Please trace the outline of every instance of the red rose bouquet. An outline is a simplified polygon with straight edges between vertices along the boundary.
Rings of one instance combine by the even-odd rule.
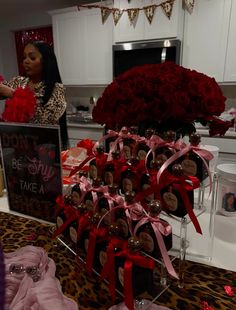
[[[35,113],[36,105],[36,99],[34,93],[28,88],[22,89],[24,88],[18,87],[14,92],[12,97],[7,99],[5,104],[5,108],[2,114],[2,120],[6,122],[17,122],[26,123],[30,121],[33,117]]]
[[[204,123],[218,121],[215,116],[219,116],[225,109],[225,99],[220,88],[215,79],[193,70],[187,69],[171,62],[167,62],[160,64],[138,66],[127,71],[116,78],[111,84],[107,86],[93,110],[93,120],[101,124],[105,124],[108,128],[117,130],[125,126],[154,127],[159,133],[171,129],[183,134],[195,131],[194,122],[196,121]],[[230,125],[224,123],[224,129],[219,132],[213,130],[214,134],[224,134]]]

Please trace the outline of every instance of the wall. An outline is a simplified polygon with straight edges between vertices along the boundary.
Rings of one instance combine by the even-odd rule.
[[[46,13],[34,13],[30,14],[25,14],[27,15],[19,14],[16,19],[11,19],[1,24],[0,25],[0,39],[1,37],[0,44],[0,71],[3,76],[7,79],[18,74],[18,70],[17,63],[15,47],[14,35],[14,31],[24,29],[34,28],[51,24],[51,16]]]
[[[96,102],[98,98],[102,93],[105,87],[106,86],[97,86],[81,87],[83,86],[77,87],[71,87],[67,86],[66,89],[66,97],[68,106],[67,110],[69,113],[75,111],[74,107],[82,106],[86,107],[90,110],[88,111],[91,112],[94,106],[90,104],[90,97],[93,97],[95,102]]]

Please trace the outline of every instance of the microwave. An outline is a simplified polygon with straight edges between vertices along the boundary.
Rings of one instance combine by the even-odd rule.
[[[162,39],[164,40],[141,41],[120,43],[112,45],[113,67],[113,76],[114,78],[126,71],[136,66],[140,66],[146,64],[155,64],[162,63],[166,61],[172,61],[176,63],[176,64],[180,64],[181,41],[177,39]]]

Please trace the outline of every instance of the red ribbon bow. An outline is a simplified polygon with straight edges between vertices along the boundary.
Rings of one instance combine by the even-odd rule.
[[[109,287],[113,300],[115,299],[115,257],[125,257],[124,268],[124,300],[126,305],[130,310],[134,310],[133,297],[133,290],[132,271],[133,265],[137,265],[137,266],[149,269],[155,269],[155,262],[152,258],[145,257],[138,253],[129,250],[127,242],[121,242],[116,240],[110,243],[108,248],[107,255],[108,253],[107,260],[101,274],[102,279],[109,275]],[[121,246],[123,249],[117,253],[113,253],[116,245]]]
[[[112,236],[107,247],[107,252],[106,250],[107,256],[107,260],[104,265],[101,274],[100,273],[101,280],[108,278],[109,284],[109,290],[112,297],[112,301],[114,302],[115,301],[116,293],[115,289],[116,285],[115,280],[116,279],[115,274],[115,260],[114,255],[115,249],[122,249],[126,247],[127,245],[127,241]]]
[[[126,259],[124,265],[124,299],[126,306],[131,310],[135,309],[134,308],[133,299],[133,290],[132,271],[133,265],[137,265],[137,266],[149,269],[154,269],[155,267],[155,262],[152,258],[145,257],[140,254],[133,252],[128,249],[126,249],[114,255],[117,257],[125,257]]]
[[[162,220],[158,217],[154,218],[150,216],[145,212],[146,216],[141,219],[137,224],[135,227],[134,234],[136,235],[139,228],[146,223],[150,223],[152,227],[156,237],[162,257],[166,267],[169,274],[178,279],[178,276],[175,271],[172,264],[167,252],[167,251],[162,235],[166,235],[165,236],[169,235],[172,231],[172,229],[170,225],[166,222]]]
[[[65,206],[60,206],[61,210],[63,210],[66,218],[66,220],[61,226],[56,229],[53,235],[53,238],[55,238],[63,232],[78,216],[78,211],[73,207],[69,205],[63,205]]]
[[[94,257],[95,249],[97,241],[98,242],[105,241],[107,240],[108,232],[107,228],[103,227],[98,227],[100,228],[93,228],[90,232],[88,247],[88,249],[86,259],[86,270],[88,274],[91,274],[92,272]],[[99,239],[98,241],[96,240]]]
[[[161,183],[160,182],[160,179],[162,175],[162,173],[166,170],[169,165],[173,163],[179,158],[185,154],[192,150],[195,153],[200,157],[203,162],[204,165],[207,170],[210,180],[210,191],[211,193],[212,185],[212,181],[211,174],[209,170],[208,164],[207,164],[206,160],[210,161],[213,157],[212,153],[204,149],[201,149],[201,148],[189,145],[190,146],[183,147],[183,144],[182,146],[183,148],[168,159],[162,166],[158,172],[157,177],[157,184]],[[200,187],[200,182],[199,185]]]
[[[165,175],[165,179],[161,180],[161,182],[159,185],[159,187],[161,183],[161,188],[158,190],[162,191],[160,189],[168,185],[172,185],[174,189],[178,191],[181,196],[183,200],[183,204],[195,228],[198,233],[202,234],[202,231],[199,223],[197,218],[194,213],[193,210],[187,191],[192,191],[200,186],[200,183],[197,177],[189,176],[185,176],[175,177],[169,173]]]
[[[57,214],[62,210],[63,210],[66,218],[66,220],[61,226],[56,229],[53,235],[53,238],[55,238],[59,235],[64,232],[67,227],[74,221],[75,221],[76,219],[78,228],[77,229],[77,240],[79,240],[84,229],[87,228],[90,222],[89,218],[90,216],[89,211],[84,214],[80,214],[79,211],[70,205],[66,205],[62,196],[58,196],[60,197],[57,197],[56,202],[58,206],[58,210]]]

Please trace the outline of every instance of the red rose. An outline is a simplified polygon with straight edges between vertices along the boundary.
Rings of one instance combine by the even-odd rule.
[[[93,111],[93,117],[96,122],[103,124],[112,129],[119,129],[123,126],[139,125],[145,122],[153,121],[164,122],[174,119],[179,122],[191,123],[195,120],[206,120],[210,116],[219,115],[225,110],[225,99],[219,86],[214,79],[196,71],[188,69],[170,62],[166,62],[161,64],[138,66],[127,71],[116,78],[111,84],[107,86]]]
[[[229,128],[233,126],[233,120],[231,121],[224,121],[218,118],[214,117],[210,122],[209,131],[210,136],[220,135],[221,136],[225,135],[226,132]]]

